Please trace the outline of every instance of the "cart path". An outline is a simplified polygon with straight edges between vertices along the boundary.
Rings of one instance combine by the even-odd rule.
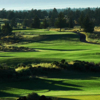
[[[83,42],[92,44],[96,44],[100,45],[100,43],[98,43],[88,42],[86,39],[86,35],[79,32],[73,32],[79,35],[80,37],[80,41]]]

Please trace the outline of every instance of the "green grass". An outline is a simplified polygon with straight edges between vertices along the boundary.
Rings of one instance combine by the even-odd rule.
[[[100,86],[99,88],[100,82],[100,75],[95,73],[96,74],[92,73],[87,73],[71,72],[65,72],[61,73],[57,72],[54,74],[49,74],[47,77],[49,78],[41,78],[33,79],[25,81],[11,82],[5,83],[7,82],[0,83],[0,97],[15,97],[24,96],[28,94],[29,93],[35,92],[39,94],[39,95],[43,95],[55,97],[60,97],[58,98],[63,97],[61,98],[65,97],[68,98],[72,96],[76,97],[78,96],[82,96],[82,98],[85,94],[85,96],[94,95],[92,96],[99,95],[100,95]],[[86,99],[81,99],[84,100]]]
[[[52,34],[46,33],[49,35],[41,35],[36,37],[38,38],[35,38],[31,39],[31,43],[26,43],[22,42],[17,44],[13,44],[13,46],[22,46],[26,47],[33,48],[38,51],[36,52],[0,52],[0,59],[2,60],[14,58],[33,58],[38,59],[36,58],[43,59],[50,59],[54,60],[54,59],[58,60],[65,59],[68,61],[78,60],[82,60],[92,62],[96,62],[94,63],[100,62],[100,55],[99,57],[100,53],[100,46],[95,44],[86,43],[80,42],[79,37],[78,35],[72,32],[63,32],[65,33],[61,32],[62,33],[58,32],[54,32],[54,34],[51,30],[50,32],[52,32]],[[36,32],[40,30],[38,30],[34,30]],[[44,32],[44,30],[42,30],[40,31]],[[29,30],[24,30],[27,31]]]
[[[16,64],[20,62],[31,63],[50,62],[55,61],[53,60],[59,61],[62,59],[66,59],[67,61],[80,60],[98,63],[99,61],[100,63],[100,45],[87,43],[80,42],[79,36],[76,34],[72,32],[64,32],[48,31],[40,29],[41,30],[14,30],[14,32],[21,32],[25,34],[26,35],[30,35],[30,37],[36,35],[37,35],[36,38],[31,38],[31,42],[26,41],[28,43],[22,42],[16,44],[12,44],[12,46],[22,46],[36,49],[38,51],[36,52],[0,52],[0,63],[5,62],[6,62],[9,64],[15,63]],[[9,83],[4,82],[0,82],[0,97],[16,97],[26,95],[29,93],[33,92],[33,91],[38,93],[39,95],[43,95],[56,97],[60,98],[57,100],[65,99],[69,98],[69,100],[89,100],[87,99],[96,100],[100,100],[97,98],[100,98],[100,75],[97,73],[87,73],[71,72],[68,72],[64,73],[57,73],[48,75],[47,78],[45,78],[31,79],[27,81],[7,82]]]
[[[89,96],[83,95],[85,96],[60,96],[56,98],[59,100],[100,100],[100,95],[87,95]]]
[[[55,34],[66,34],[66,30],[65,32],[59,32],[52,30],[48,31],[47,29],[27,29],[25,30],[13,30],[13,32],[17,32],[18,33],[19,31],[20,34],[29,35],[42,35]]]

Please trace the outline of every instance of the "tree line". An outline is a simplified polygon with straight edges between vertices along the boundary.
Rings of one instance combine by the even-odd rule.
[[[47,10],[38,10],[34,9],[30,10],[18,11],[10,10],[6,10],[4,9],[0,10],[0,18],[6,18],[10,20],[12,20],[14,18],[18,20],[19,19],[33,19],[36,15],[40,18],[38,19],[43,19],[47,17],[48,15],[48,18],[53,18],[53,21],[56,17],[57,19],[57,17],[60,12],[55,8],[49,11]],[[78,9],[74,10],[70,8],[67,9],[63,10],[62,11],[64,15],[65,16],[70,17],[74,20],[78,22],[78,18],[80,17],[81,13],[83,13],[83,15],[87,15],[88,14],[91,19],[95,21],[95,25],[100,25],[100,19],[99,21],[100,15],[100,8],[94,8],[96,9],[88,8],[82,10]]]
[[[7,18],[9,19],[8,23],[10,23],[10,26],[13,27],[17,27],[17,23],[22,23],[20,24],[24,26],[23,27],[40,28],[55,27],[60,28],[60,32],[61,30],[61,28],[67,28],[65,27],[72,28],[76,25],[80,25],[82,29],[83,27],[84,29],[84,31],[87,32],[92,32],[94,31],[94,27],[95,25],[99,25],[100,21],[99,19],[100,15],[100,8],[97,8],[93,10],[94,9],[88,8],[87,8],[83,10],[78,9],[73,11],[73,10],[69,8],[70,9],[66,9],[61,12],[57,12],[59,11],[55,8],[53,10],[49,11],[49,12],[45,10],[46,11],[42,10],[35,10],[37,9],[33,10],[34,9],[30,10],[22,11],[17,11],[11,10],[7,11],[4,9],[3,8],[0,12],[0,18]],[[9,30],[10,30],[9,34],[10,32],[11,34],[11,30],[9,26],[6,22],[5,24],[2,28],[2,32],[4,33],[8,33]],[[7,26],[9,29],[7,32]]]
[[[61,30],[61,28],[73,28],[75,26],[75,22],[77,21],[73,20],[73,18],[72,17],[68,17],[64,16],[64,14],[65,13],[61,12],[57,15],[55,14],[56,17],[54,19],[53,17],[49,18],[48,17],[41,20],[38,16],[35,16],[33,20],[30,21],[30,19],[24,19],[22,23],[24,25],[22,26],[27,26],[33,28],[42,28],[53,27],[60,28],[60,32]],[[94,19],[93,21],[89,16],[90,15],[85,15],[84,17],[83,13],[83,11],[78,19],[78,24],[76,24],[76,25],[80,25],[82,29],[83,27],[85,32],[90,32],[91,34],[94,30],[94,25],[95,27],[94,23]]]

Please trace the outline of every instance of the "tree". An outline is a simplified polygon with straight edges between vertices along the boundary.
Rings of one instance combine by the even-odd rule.
[[[58,14],[58,13],[56,8],[54,8],[52,12],[52,14],[53,18],[57,18]]]
[[[4,27],[3,25],[2,28],[2,32],[3,34],[1,35],[5,36],[13,34],[12,33],[12,29],[9,24],[10,23],[5,23]]]
[[[43,28],[47,28],[49,26],[46,19],[44,19],[43,22],[42,26]]]
[[[88,15],[84,18],[83,27],[85,32],[90,32],[91,34],[94,30],[94,26],[93,21],[91,21]]]
[[[58,16],[58,13],[56,8],[54,8],[52,12],[51,10],[49,13],[49,18],[50,18],[49,22],[50,20],[49,24],[52,28],[53,27],[55,22],[55,20]]]
[[[22,23],[22,25],[26,27],[27,25],[28,27],[28,24],[27,19],[24,19]]]
[[[60,12],[58,16],[58,18],[56,22],[55,21],[55,26],[58,28],[60,28],[60,32],[61,32],[61,28],[64,28],[66,25],[66,19],[65,21],[64,16],[62,12]]]
[[[82,29],[83,27],[83,23],[84,17],[84,13],[82,12],[78,20],[78,21],[80,25]]]
[[[7,12],[4,7],[1,11],[0,9],[0,18],[7,18]]]
[[[8,13],[7,18],[11,20],[11,19],[15,17],[15,15],[14,11],[8,11]]]
[[[35,16],[34,21],[34,28],[40,28],[40,21],[38,16]]]
[[[70,16],[68,24],[70,25],[67,27],[72,28],[74,27],[73,22],[73,20]]]
[[[55,17],[54,19],[52,15],[49,21],[49,25],[52,27],[53,27],[55,22]]]
[[[0,25],[0,33],[1,31],[1,23]]]
[[[16,27],[17,25],[16,19],[14,17],[11,21],[11,27]]]

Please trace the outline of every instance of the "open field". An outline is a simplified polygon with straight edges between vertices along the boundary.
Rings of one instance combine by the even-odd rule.
[[[33,52],[0,52],[0,62],[6,61],[6,59],[8,63],[15,63],[23,61],[27,62],[28,61],[35,63],[38,59],[37,63],[41,62],[45,62],[60,61],[61,59],[65,59],[70,62],[70,61],[79,60],[93,62],[97,63],[100,62],[100,45],[96,44],[81,42],[80,41],[79,35],[73,32],[66,32],[49,31],[45,30],[45,31],[41,29],[42,30],[13,30],[16,32],[20,32],[26,39],[26,41],[10,45],[11,46],[16,46],[20,47],[20,46],[24,47],[33,48],[37,51]],[[56,100],[99,100],[100,98],[100,74],[98,73],[88,73],[68,71],[62,72],[51,73],[48,73],[48,75],[44,77],[38,77],[35,79],[11,82],[0,82],[0,96],[3,100],[4,97],[8,98],[12,97],[17,98],[17,97],[26,95],[29,93],[35,92],[39,94],[40,95],[44,95],[49,96],[56,97]],[[25,35],[30,36],[29,38],[25,37]],[[35,39],[34,37],[35,34]]]

